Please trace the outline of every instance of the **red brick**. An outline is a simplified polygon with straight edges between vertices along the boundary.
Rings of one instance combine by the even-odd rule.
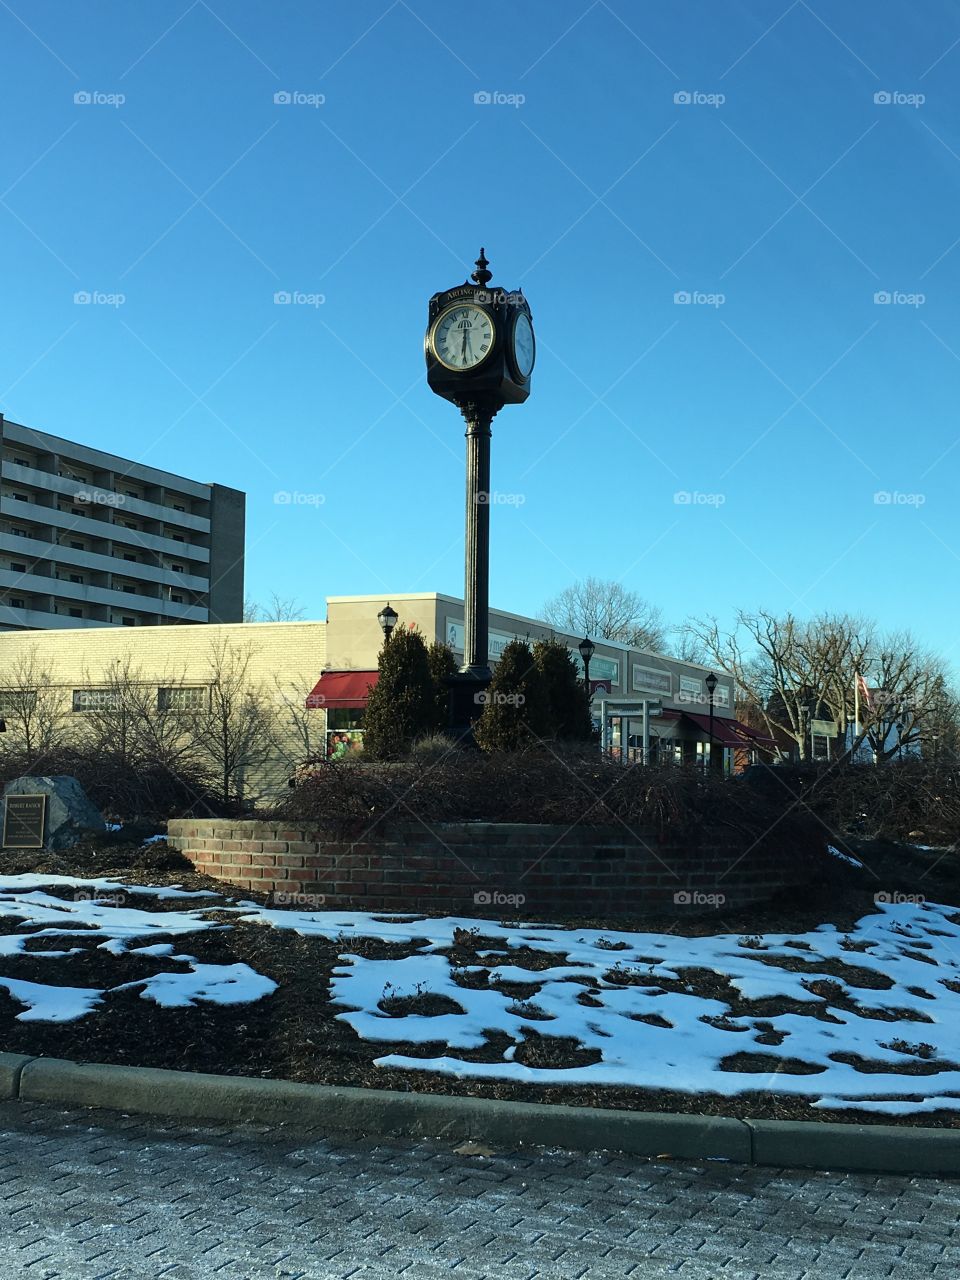
[[[290,868],[287,872],[287,879],[292,882],[303,883],[316,880],[316,871],[312,869],[300,868]]]

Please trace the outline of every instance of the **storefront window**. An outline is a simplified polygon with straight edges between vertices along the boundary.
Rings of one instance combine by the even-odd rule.
[[[327,732],[326,753],[328,759],[338,760],[360,751],[363,743],[363,731],[355,729],[339,730],[334,729]]]

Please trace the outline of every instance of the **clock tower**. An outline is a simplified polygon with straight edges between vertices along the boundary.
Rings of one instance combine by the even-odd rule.
[[[488,642],[490,473],[491,421],[505,404],[521,404],[528,398],[535,357],[535,342],[529,305],[520,290],[508,291],[492,286],[488,262],[482,248],[470,281],[434,294],[429,303],[425,348],[428,385],[436,394],[456,404],[466,424],[465,623],[464,662],[454,694],[453,725],[468,725],[483,704],[475,699],[490,681]]]

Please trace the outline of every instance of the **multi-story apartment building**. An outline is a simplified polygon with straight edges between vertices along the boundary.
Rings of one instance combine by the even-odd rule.
[[[241,621],[243,607],[245,494],[222,485],[201,483],[4,420],[0,414],[0,631]]]

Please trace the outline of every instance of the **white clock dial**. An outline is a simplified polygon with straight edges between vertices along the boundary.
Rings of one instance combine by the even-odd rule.
[[[513,341],[514,359],[519,372],[523,378],[529,377],[535,363],[535,341],[532,327],[529,317],[521,311],[514,326]]]
[[[439,316],[433,327],[431,342],[435,356],[445,367],[457,371],[470,369],[480,364],[489,355],[494,343],[495,333],[493,321],[485,311],[473,305],[467,304],[450,307]]]

